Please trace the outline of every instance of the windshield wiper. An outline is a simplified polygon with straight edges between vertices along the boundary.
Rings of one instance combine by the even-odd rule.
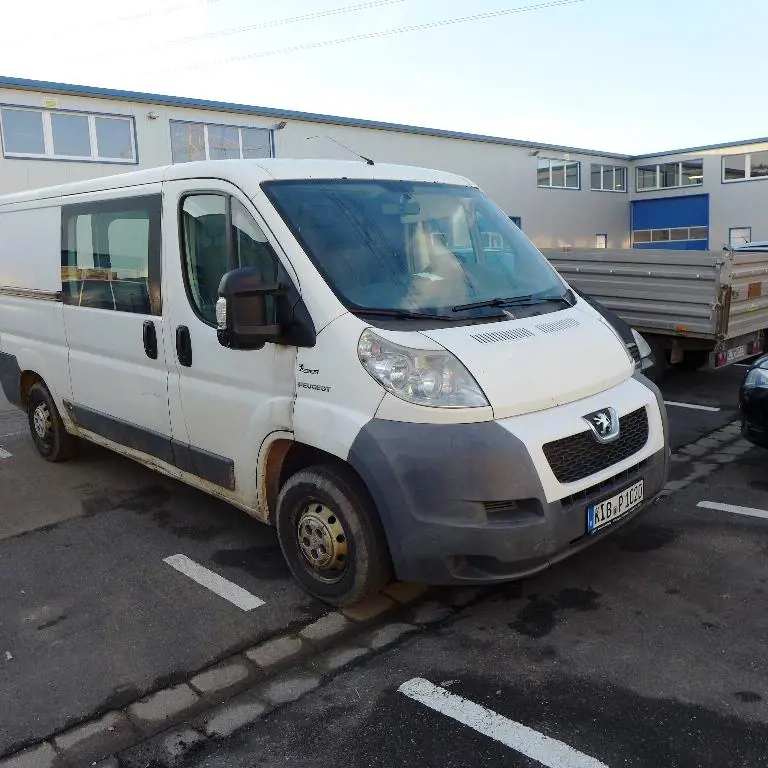
[[[386,308],[368,308],[360,307],[350,311],[357,315],[364,315],[366,314],[376,316],[391,317],[397,319],[439,320],[452,322],[458,319],[448,315],[443,315],[428,313],[424,313],[402,309]]]
[[[494,307],[500,308],[531,305],[555,301],[560,301],[572,306],[575,304],[571,291],[569,290],[563,294],[550,296],[536,297],[532,295],[524,295],[506,298],[498,298],[455,306],[451,310],[457,312],[479,308]]]

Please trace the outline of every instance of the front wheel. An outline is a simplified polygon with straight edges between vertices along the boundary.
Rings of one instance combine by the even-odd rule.
[[[68,460],[76,455],[78,448],[78,442],[77,438],[67,433],[52,396],[44,384],[38,382],[31,387],[27,400],[27,408],[28,420],[32,438],[38,451],[42,457],[51,462],[60,462]]]
[[[354,604],[387,584],[391,577],[391,564],[385,536],[375,509],[365,488],[354,474],[343,467],[323,465],[301,470],[289,478],[279,494],[276,515],[277,533],[284,556],[293,575],[308,592],[327,603],[338,606]]]

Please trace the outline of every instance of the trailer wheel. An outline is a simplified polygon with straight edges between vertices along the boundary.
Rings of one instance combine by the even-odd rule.
[[[77,453],[79,445],[77,438],[67,433],[56,406],[50,393],[43,383],[39,382],[31,387],[27,399],[27,408],[28,420],[32,438],[38,451],[42,457],[51,462],[61,462],[73,458]]]
[[[365,488],[355,475],[343,466],[319,465],[301,470],[289,478],[280,492],[276,512],[276,527],[281,548],[291,572],[304,589],[324,602],[337,606],[354,604],[387,584],[391,577],[391,566],[387,542],[376,511]]]

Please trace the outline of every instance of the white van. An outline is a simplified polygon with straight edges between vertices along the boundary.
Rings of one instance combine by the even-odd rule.
[[[337,606],[355,602],[391,578],[435,584],[496,582],[531,574],[599,539],[653,499],[665,483],[668,459],[664,405],[657,388],[640,374],[618,334],[588,303],[577,297],[519,229],[473,183],[455,175],[416,168],[329,161],[229,160],[177,165],[0,197],[0,382],[7,397],[27,411],[33,440],[43,458],[57,462],[75,455],[78,439],[90,440],[234,504],[276,528],[282,549],[295,578],[313,595]]]

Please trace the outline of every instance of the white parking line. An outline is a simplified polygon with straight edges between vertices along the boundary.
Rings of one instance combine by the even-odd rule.
[[[666,405],[671,406],[690,409],[696,410],[700,410],[710,412],[719,412],[721,408],[716,407],[672,401],[664,401]]]
[[[608,768],[605,764],[574,749],[569,746],[455,694],[424,679],[414,678],[401,685],[398,690],[410,698],[473,729],[482,734],[497,741],[550,768]]]
[[[739,506],[715,502],[706,501],[702,501],[697,504],[698,507],[719,511],[729,512],[735,514],[750,516],[764,519],[768,519],[768,511],[759,509]]]
[[[0,448],[0,459],[7,459],[12,457],[12,454],[6,450],[2,448]]]
[[[164,559],[164,562],[196,582],[245,611],[249,611],[266,604],[263,600],[257,597],[246,590],[195,562],[183,554],[177,554]]]

